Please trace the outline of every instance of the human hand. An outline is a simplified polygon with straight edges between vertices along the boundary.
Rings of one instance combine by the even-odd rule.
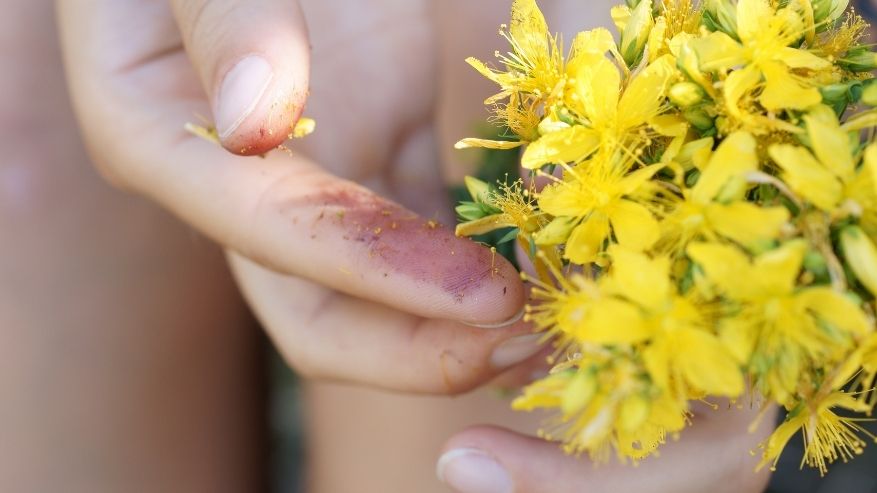
[[[438,166],[432,132],[435,109],[435,49],[428,1],[304,2],[318,48],[320,84],[315,86],[311,113],[323,127],[288,156],[277,151],[260,160],[231,154],[262,154],[284,141],[308,96],[309,44],[303,13],[291,0],[174,0],[169,3],[138,0],[66,0],[58,3],[59,24],[70,88],[86,142],[99,169],[113,183],[153,199],[227,248],[240,285],[263,323],[290,363],[306,376],[362,383],[402,391],[455,393],[469,389],[537,352],[532,338],[514,339],[528,330],[521,324],[499,329],[474,328],[461,323],[496,325],[515,318],[524,301],[524,290],[512,266],[492,253],[336,174],[396,196],[430,214],[444,209],[444,186]],[[225,151],[184,132],[183,124],[198,114],[214,116]]]
[[[678,441],[668,437],[669,443],[662,447],[660,455],[648,458],[636,467],[614,463],[595,465],[585,458],[565,455],[557,444],[494,427],[482,426],[470,428],[451,438],[445,445],[437,466],[438,477],[460,493],[566,493],[599,492],[678,493],[756,493],[765,490],[770,473],[767,468],[754,472],[760,457],[751,453],[773,430],[775,410],[771,409],[759,417],[756,410],[745,410],[724,406],[714,410],[695,403],[692,426],[683,431]],[[753,422],[759,424],[754,431],[747,430]]]

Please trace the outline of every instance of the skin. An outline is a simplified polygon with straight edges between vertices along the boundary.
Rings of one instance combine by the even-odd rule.
[[[449,153],[453,142],[471,132],[471,122],[485,118],[481,102],[493,89],[459,61],[472,54],[487,60],[500,45],[494,29],[507,18],[507,2],[421,1],[302,1],[303,16],[290,1],[213,2],[59,1],[56,16],[72,102],[67,99],[51,24],[53,12],[47,3],[21,1],[3,21],[4,61],[18,69],[2,76],[3,148],[14,150],[0,165],[2,226],[15,240],[3,244],[0,318],[0,350],[10,371],[0,372],[0,397],[5,403],[0,421],[0,490],[18,491],[254,491],[264,484],[258,335],[212,240],[222,246],[239,289],[286,360],[309,380],[305,388],[310,457],[310,492],[448,491],[434,479],[434,462],[447,437],[478,421],[505,427],[473,427],[449,439],[444,448],[477,447],[493,454],[511,471],[520,492],[543,492],[548,470],[576,491],[645,484],[639,491],[684,491],[674,482],[702,457],[723,453],[743,460],[718,461],[685,482],[691,492],[726,484],[730,491],[759,491],[767,475],[752,475],[749,451],[767,431],[745,434],[750,415],[718,422],[671,446],[661,461],[636,469],[607,469],[597,476],[589,465],[566,458],[554,447],[509,431],[535,429],[535,420],[506,411],[507,403],[481,391],[455,399],[389,394],[371,388],[418,394],[459,394],[486,384],[509,369],[490,364],[491,353],[503,342],[528,330],[522,323],[488,331],[460,322],[500,323],[517,313],[525,293],[510,266],[430,221],[447,219],[444,184],[468,172],[475,157]],[[182,132],[182,123],[210,113],[222,77],[239,58],[255,50],[272,61],[276,71],[271,94],[219,148]],[[592,2],[596,17],[573,1],[543,2],[556,29],[605,24],[610,2]],[[237,157],[274,148],[301,110],[310,83],[307,113],[320,123],[316,134],[264,159]],[[83,149],[105,180],[129,193],[119,193],[100,183]],[[516,375],[526,378],[536,355]],[[73,105],[82,139],[75,134]]]

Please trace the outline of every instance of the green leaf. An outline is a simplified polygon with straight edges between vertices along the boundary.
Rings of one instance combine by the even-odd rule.
[[[508,232],[497,241],[496,244],[499,245],[513,241],[518,235],[520,231],[519,228],[511,228]]]
[[[480,219],[488,215],[480,205],[473,202],[463,202],[455,208],[457,215],[462,219],[469,221]]]

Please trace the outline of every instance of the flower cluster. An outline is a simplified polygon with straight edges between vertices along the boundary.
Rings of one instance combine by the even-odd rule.
[[[521,165],[531,172],[529,182],[499,188],[470,178],[467,183],[474,200],[459,206],[461,236],[505,228],[531,256],[533,297],[526,316],[557,347],[550,375],[527,386],[512,406],[520,410],[553,409],[557,413],[542,432],[572,453],[637,461],[656,452],[660,445],[690,424],[690,402],[715,396],[767,408],[775,402],[787,410],[785,422],[762,444],[762,466],[775,464],[786,443],[800,431],[805,443],[805,463],[825,473],[828,463],[860,453],[868,436],[853,414],[872,412],[877,364],[875,305],[877,281],[877,144],[871,142],[877,119],[877,85],[870,84],[877,57],[862,40],[869,26],[842,0],[629,0],[611,11],[619,36],[603,28],[578,33],[565,55],[561,38],[550,33],[535,0],[514,0],[510,25],[499,31],[511,46],[493,65],[470,58],[467,62],[501,88],[487,103],[509,134],[507,140],[463,139],[457,147],[522,148]]]

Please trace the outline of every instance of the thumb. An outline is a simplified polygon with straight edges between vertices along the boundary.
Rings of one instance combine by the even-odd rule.
[[[747,430],[758,414],[758,409],[738,409],[734,405],[694,416],[692,426],[684,431],[679,441],[671,440],[661,448],[661,453],[645,459],[636,468],[613,461],[596,467],[584,458],[565,454],[558,444],[495,427],[477,426],[463,431],[449,440],[437,465],[438,478],[460,493],[550,493],[611,492],[698,493],[708,491],[715,493],[754,493],[764,491],[769,477],[769,470],[754,471],[759,458],[750,453],[772,432],[774,409],[767,413],[753,432]]]
[[[261,154],[280,145],[287,138],[300,115],[307,96],[309,73],[309,43],[305,21],[297,1],[289,0],[172,0],[172,7],[188,53],[211,103],[217,131],[222,144],[229,151],[244,155]]]

